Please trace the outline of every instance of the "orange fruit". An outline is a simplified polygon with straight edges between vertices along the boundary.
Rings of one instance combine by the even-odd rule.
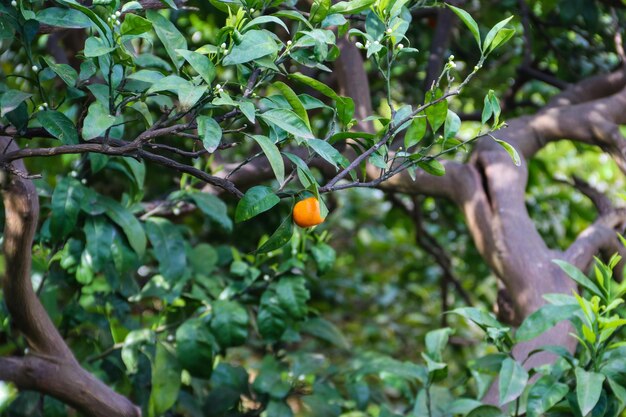
[[[299,226],[305,228],[314,226],[322,223],[325,219],[321,217],[320,210],[320,205],[318,199],[314,197],[309,197],[296,203],[293,209],[293,221]]]

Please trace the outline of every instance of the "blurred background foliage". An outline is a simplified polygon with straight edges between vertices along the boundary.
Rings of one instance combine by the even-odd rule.
[[[298,416],[366,416],[421,415],[415,379],[422,372],[403,361],[423,364],[424,334],[445,324],[457,330],[444,356],[451,370],[445,384],[457,395],[474,396],[486,387],[484,379],[471,379],[466,363],[491,349],[480,343],[483,334],[455,316],[443,315],[444,311],[467,305],[457,288],[444,280],[441,266],[419,242],[418,234],[431,236],[449,257],[452,272],[473,306],[493,310],[497,291],[496,280],[479,256],[458,210],[447,201],[418,197],[422,226],[417,229],[414,216],[402,209],[403,196],[392,197],[378,190],[358,189],[333,193],[326,198],[331,212],[326,222],[311,232],[299,230],[287,247],[264,256],[251,253],[290,211],[287,201],[253,220],[230,227],[182,205],[165,226],[170,239],[181,239],[188,262],[179,284],[158,279],[158,259],[165,255],[151,249],[146,263],[134,254],[118,230],[97,213],[83,213],[69,241],[58,240],[50,231],[50,197],[61,181],[76,181],[141,213],[140,201],[166,200],[180,184],[164,169],[105,157],[68,156],[27,160],[28,169],[45,175],[37,183],[43,210],[35,250],[33,283],[51,316],[82,363],[116,389],[145,407],[152,407],[150,386],[160,372],[166,393],[177,369],[163,358],[173,355],[171,341],[182,340],[181,325],[193,313],[206,314],[208,304],[224,297],[225,288],[240,288],[255,282],[237,298],[239,311],[224,313],[231,319],[259,307],[253,303],[277,275],[288,273],[306,278],[306,297],[310,297],[306,319],[290,311],[281,316],[283,333],[259,335],[259,323],[247,323],[247,317],[217,344],[230,347],[227,352],[214,344],[216,335],[204,334],[215,352],[202,360],[216,365],[200,379],[185,370],[174,407],[162,413],[169,416],[220,416],[253,415],[258,410],[268,417],[290,416],[283,399]],[[491,88],[506,102],[504,119],[535,112],[560,89],[542,80],[531,80],[512,90],[527,52],[531,55],[532,67],[565,84],[617,67],[613,27],[624,24],[624,5],[619,2],[582,0],[527,0],[531,13],[530,32],[524,33],[519,0],[472,0],[461,4],[486,29],[513,13],[517,36],[492,56],[461,96],[453,98],[449,107],[458,110],[465,121],[459,136],[469,137],[479,129],[471,115],[481,111],[484,94]],[[610,158],[595,149],[564,142],[548,145],[530,162],[527,207],[549,247],[564,248],[596,217],[591,203],[571,187],[555,181],[578,175],[617,199],[625,181]],[[433,2],[418,2],[407,37],[419,52],[395,67],[392,96],[395,105],[422,103],[425,91],[423,83],[437,15]],[[213,1],[190,0],[194,12],[170,11],[170,16],[193,48],[215,42],[228,15],[216,8]],[[32,393],[18,393],[9,385],[0,383],[0,400],[8,416],[66,416],[68,411],[58,401]],[[447,54],[454,54],[458,73],[466,72],[480,57],[464,25],[454,25]],[[109,234],[113,246],[101,253],[102,266],[93,272],[80,271],[82,250],[99,227]],[[0,68],[4,74],[24,72],[27,61],[24,50],[1,42]],[[25,342],[12,332],[6,309],[1,306],[0,353],[9,354],[25,350]],[[383,81],[368,62],[374,108],[383,115],[387,111]],[[244,159],[249,149],[238,147],[228,151],[231,160]],[[237,77],[233,69],[221,68],[217,78],[227,81]],[[224,196],[231,220],[237,201]],[[45,54],[47,36],[41,36],[35,48]],[[319,79],[333,85],[332,74],[319,73]],[[13,88],[23,87],[24,80],[12,79]],[[50,90],[56,81],[51,78],[43,84]],[[451,157],[463,160],[468,154],[462,152]],[[276,33],[285,39],[284,31],[276,26]],[[257,374],[266,375],[247,386]]]

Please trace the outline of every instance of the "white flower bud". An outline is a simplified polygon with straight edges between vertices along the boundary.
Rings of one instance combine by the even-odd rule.
[[[37,65],[33,65],[31,68],[33,72],[38,72],[39,70],[38,66]]]
[[[227,55],[229,52],[229,50],[228,49],[224,49],[223,51],[223,55]]]
[[[215,89],[219,90],[220,88],[221,90],[221,84],[216,84]]]
[[[226,43],[223,43],[220,45],[221,49],[226,49],[227,45]]]
[[[172,211],[175,216],[179,216],[181,212],[179,208],[177,207],[175,207]]]
[[[250,8],[250,12],[251,14],[255,12],[255,9],[254,8]]]
[[[389,28],[385,31],[389,34],[390,34],[394,31],[390,28]]]
[[[287,46],[291,46],[292,45],[292,41],[290,40],[287,41]]]
[[[450,61],[454,60],[455,56],[454,55],[450,55],[449,59]]]
[[[120,17],[121,16],[121,12],[120,11],[116,11],[115,14],[116,17]]]
[[[375,41],[374,42],[375,45],[379,45],[381,43],[377,40]]]
[[[116,20],[115,24],[118,26],[122,25],[121,24],[120,20]]]
[[[400,42],[397,46],[397,49],[402,50],[404,47],[405,46],[401,43]]]
[[[16,7],[17,7],[17,2],[14,0],[11,1],[11,6]]]
[[[87,184],[87,179],[83,178],[81,181],[82,184],[85,185]]]
[[[49,107],[48,103],[46,102],[45,101],[42,105],[47,108]]]
[[[355,45],[357,48],[361,49],[365,46],[360,42],[356,42]]]
[[[39,111],[43,111],[44,109],[44,108],[41,104],[38,108]]]

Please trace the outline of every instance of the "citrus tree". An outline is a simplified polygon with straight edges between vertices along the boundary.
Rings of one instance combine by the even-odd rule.
[[[544,304],[544,294],[568,292],[577,286],[551,260],[557,257],[586,270],[597,251],[621,251],[614,233],[624,226],[623,212],[581,179],[574,183],[596,203],[601,216],[564,251],[550,250],[529,216],[524,199],[530,159],[550,142],[568,138],[603,148],[623,167],[622,121],[625,78],[621,68],[567,87],[533,58],[529,19],[549,19],[561,10],[557,4],[521,4],[519,20],[499,9],[480,24],[458,4],[373,0],[293,2],[219,1],[197,4],[174,1],[1,1],[0,10],[1,77],[0,82],[0,135],[4,210],[3,349],[0,371],[10,415],[68,415],[67,406],[89,416],[188,415],[281,417],[304,414],[326,416],[367,412],[374,416],[429,415],[448,404],[449,391],[432,387],[448,372],[441,355],[451,330],[442,329],[428,335],[422,363],[405,362],[375,353],[335,363],[318,351],[349,353],[349,341],[311,302],[337,257],[329,231],[310,229],[326,220],[335,195],[350,189],[382,188],[393,204],[419,224],[421,201],[406,195],[443,196],[460,209],[480,256],[505,285],[501,300],[515,324]],[[494,367],[516,385],[494,384],[500,404],[517,401],[528,380],[516,364],[549,340],[573,352],[576,343],[563,323],[533,338],[513,337],[493,317],[485,327],[502,354]],[[482,70],[495,70],[507,56],[522,55],[520,86],[535,79],[564,88],[560,94],[539,89],[546,104],[530,116],[516,117],[515,99],[495,83],[479,83]],[[465,293],[440,246],[420,235],[443,269],[446,283]],[[591,27],[602,19],[618,22],[619,15],[594,4],[596,15],[575,21]],[[525,362],[527,368],[554,361],[554,354],[541,351]],[[460,402],[449,414],[485,411],[479,402]],[[481,398],[490,384],[476,375],[479,386],[460,393]],[[618,52],[587,72],[614,68],[620,61]],[[523,45],[504,46],[514,35],[513,24],[525,33]],[[417,66],[425,71],[419,89],[411,87]],[[607,25],[601,39],[613,37],[616,26]],[[450,44],[454,30],[463,34],[459,46]],[[512,112],[506,130],[501,108]]]

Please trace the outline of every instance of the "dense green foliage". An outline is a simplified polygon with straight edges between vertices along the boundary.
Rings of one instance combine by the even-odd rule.
[[[548,304],[515,332],[488,314],[498,289],[467,234],[460,214],[450,204],[429,198],[415,199],[423,214],[423,228],[452,255],[452,265],[474,308],[442,283],[440,267],[417,245],[415,220],[379,191],[364,188],[319,194],[329,179],[308,164],[316,154],[354,182],[359,172],[339,150],[351,138],[357,153],[382,170],[382,177],[422,169],[434,175],[443,175],[442,157],[461,157],[476,137],[500,128],[505,119],[545,104],[556,89],[538,81],[527,83],[514,98],[521,103],[502,116],[498,99],[504,95],[523,55],[519,19],[510,19],[514,0],[452,9],[461,20],[449,49],[456,56],[446,61],[437,85],[425,89],[421,83],[433,32],[419,12],[429,6],[446,7],[421,1],[315,0],[311,6],[291,1],[231,1],[189,2],[193,10],[180,9],[170,0],[164,0],[163,10],[144,10],[138,2],[99,1],[88,7],[74,0],[0,2],[0,125],[17,130],[20,146],[32,148],[67,146],[68,155],[26,160],[30,172],[43,174],[36,182],[42,208],[33,254],[33,283],[46,309],[81,363],[108,385],[132,399],[149,416],[374,416],[499,416],[502,412],[477,400],[500,374],[500,404],[509,404],[509,415],[537,416],[554,406],[554,415],[616,416],[626,400],[622,345],[612,345],[624,322],[616,316],[624,290],[610,275],[615,263],[599,264],[595,282],[568,268],[568,272],[586,289],[583,295],[551,297]],[[612,51],[611,10],[591,1],[530,1],[545,36],[534,38],[534,50],[543,52],[536,65],[567,81],[614,67],[619,60]],[[553,177],[598,164],[598,151],[578,149],[583,158],[572,162],[570,144],[554,144],[530,163],[529,208],[550,244],[563,248],[594,217],[591,205],[552,182]],[[358,132],[353,99],[338,94],[329,68],[338,56],[337,37],[346,34],[363,49],[372,88],[375,132]],[[514,341],[530,338],[565,318],[571,320],[582,344],[575,355],[552,349],[563,358],[542,370],[536,382],[509,354]],[[162,154],[213,176],[224,172],[227,166],[268,160],[273,178],[247,189],[243,197],[209,186],[195,175],[149,160],[147,152]],[[7,416],[67,416],[67,407],[57,400],[1,384],[2,406]],[[311,231],[292,225],[291,206],[306,193],[319,196],[331,212],[326,223]],[[2,355],[20,355],[27,347],[2,303],[0,337]],[[69,48],[42,27],[68,28],[85,34],[84,45],[65,56],[67,63],[55,62]],[[619,187],[614,165],[605,164],[595,172],[597,185]],[[404,129],[404,152],[388,153],[387,144]],[[144,142],[121,158],[106,151],[138,140]],[[185,127],[153,140],[141,135],[178,124]],[[480,122],[462,122],[458,114],[480,113]],[[98,144],[88,152],[68,151],[77,144]],[[167,154],[171,145],[187,154]]]

